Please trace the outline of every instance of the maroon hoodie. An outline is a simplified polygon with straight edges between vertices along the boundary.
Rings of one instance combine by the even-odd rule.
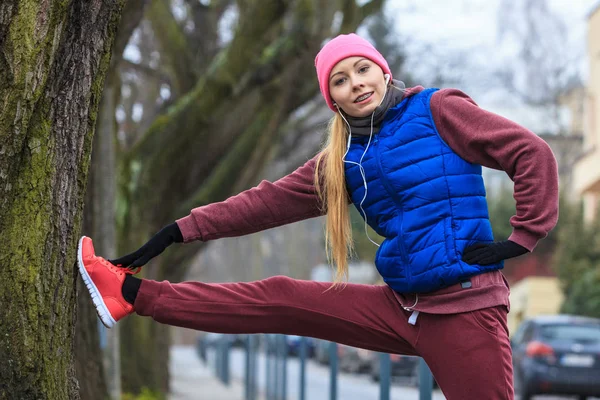
[[[473,100],[461,91],[454,89],[442,89],[432,95],[431,110],[438,131],[444,141],[461,157],[469,162],[491,168],[505,171],[514,183],[514,197],[516,201],[516,214],[510,220],[513,230],[509,239],[532,251],[540,239],[544,238],[555,225],[558,217],[558,173],[556,160],[548,145],[539,137],[525,128],[505,118],[479,108]],[[195,240],[207,241],[225,237],[240,236],[302,220],[323,215],[323,208],[313,183],[316,156],[292,173],[274,182],[262,181],[258,186],[245,191],[224,201],[193,209],[190,215],[177,221],[186,243]],[[429,294],[419,294],[417,303],[414,293],[397,293],[397,297],[402,305],[421,312],[442,314],[464,312],[499,305],[509,306],[508,297],[508,284],[499,270],[472,277],[470,287],[466,288],[458,284]],[[406,90],[405,97],[421,92],[424,87],[418,86]]]

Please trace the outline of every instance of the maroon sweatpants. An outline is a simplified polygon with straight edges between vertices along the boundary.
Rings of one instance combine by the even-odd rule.
[[[465,313],[444,315],[420,313],[415,326],[407,321],[411,313],[403,309],[388,286],[348,284],[342,289],[330,289],[330,283],[296,280],[281,275],[256,282],[212,284],[197,282],[172,283],[144,280],[137,295],[134,307],[137,314],[150,317],[161,323],[210,332],[231,333],[280,333],[314,337],[376,351],[420,356],[425,359],[447,400],[504,400],[513,399],[511,350],[509,345],[506,307],[500,306]]]

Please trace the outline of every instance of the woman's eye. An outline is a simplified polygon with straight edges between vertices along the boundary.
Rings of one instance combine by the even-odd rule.
[[[343,82],[344,84],[345,78],[341,78],[337,80],[334,83],[335,86],[341,85]]]
[[[359,73],[364,73],[368,71],[369,70],[369,66],[363,66],[359,69]]]

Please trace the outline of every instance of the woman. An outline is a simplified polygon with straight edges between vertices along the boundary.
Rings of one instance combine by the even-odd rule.
[[[539,137],[517,124],[479,108],[469,97],[457,90],[416,87],[405,90],[401,82],[394,81],[386,60],[370,43],[354,34],[337,36],[322,48],[315,61],[320,90],[333,114],[327,144],[317,156],[291,174],[273,183],[266,181],[223,202],[193,209],[191,214],[162,229],[136,252],[110,262],[94,255],[91,239],[83,237],[79,247],[79,266],[103,322],[109,327],[133,311],[162,323],[207,331],[229,333],[282,333],[316,337],[376,351],[423,356],[448,399],[513,399],[511,353],[507,325],[509,287],[500,271],[504,260],[532,251],[556,224],[558,204],[557,164],[550,149]],[[374,262],[387,285],[381,286],[348,284],[332,289],[328,283],[295,280],[281,276],[250,283],[207,284],[199,282],[170,283],[136,279],[131,273],[173,243],[243,235],[313,217],[327,215],[326,235],[329,253],[337,269],[336,283],[347,274],[347,258],[352,246],[348,210],[351,201],[372,228],[384,238]],[[513,233],[506,241],[493,242],[481,172],[481,165],[506,171],[514,182],[517,213],[511,219]]]

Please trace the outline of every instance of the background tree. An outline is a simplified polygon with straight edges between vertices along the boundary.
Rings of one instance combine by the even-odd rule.
[[[118,149],[117,252],[123,254],[133,250],[164,225],[189,213],[191,208],[223,199],[255,184],[264,167],[278,152],[277,144],[283,142],[289,118],[318,96],[318,88],[314,75],[314,57],[324,40],[339,33],[354,31],[369,16],[381,8],[383,0],[361,1],[341,0],[330,2],[307,0],[188,1],[172,3],[167,0],[158,0],[150,3],[142,21],[130,40],[132,56],[120,62],[121,90],[117,92]],[[168,385],[168,354],[169,344],[167,327],[134,317],[122,324],[129,335],[122,337],[123,369],[128,372],[123,382],[125,391],[139,392],[144,385],[164,393]],[[145,277],[178,281],[186,275],[188,262],[203,246],[198,243],[168,251],[144,269]]]
[[[556,254],[562,242],[567,223],[565,217],[572,207],[568,202],[565,195],[561,192],[559,203],[560,208],[559,213],[560,217],[557,224],[547,237],[540,241],[533,252],[513,259],[506,259],[504,272],[510,283],[530,274],[535,274],[545,276],[554,275],[556,260]],[[508,178],[501,185],[488,189],[487,196],[489,215],[495,240],[507,240],[514,230],[510,223],[510,218],[516,214],[516,205],[513,195],[512,182]]]
[[[76,292],[75,250],[79,236],[85,188],[90,162],[91,145],[100,97],[123,1],[24,1],[8,0],[0,3],[0,97],[3,105],[0,111],[0,183],[2,211],[0,215],[0,358],[3,364],[0,370],[0,397],[30,399],[79,399],[74,364],[74,335]]]
[[[530,107],[534,107],[541,113],[547,131],[563,133],[567,127],[563,117],[561,99],[571,88],[582,86],[580,64],[583,54],[575,53],[569,41],[567,25],[563,17],[552,10],[547,0],[502,0],[498,9],[498,45],[502,46],[506,42],[512,49],[517,42],[517,54],[511,54],[496,72],[499,79],[498,86],[511,93],[517,99]]]
[[[513,190],[512,185],[502,185],[500,186],[488,191],[488,208],[490,220],[495,240],[506,240],[512,232],[512,227],[510,224],[510,218],[516,213],[516,204],[513,195]]]
[[[540,1],[524,0],[512,1],[502,0],[499,4],[497,18],[497,61],[492,68],[496,78],[484,90],[491,92],[509,93],[511,105],[519,105],[528,110],[527,118],[531,129],[539,129],[538,133],[552,148],[558,160],[561,189],[568,190],[571,178],[571,171],[580,143],[577,139],[579,124],[572,122],[567,126],[565,98],[572,89],[582,85],[580,63],[583,55],[571,45],[565,17],[555,12],[547,0]],[[565,195],[561,193],[561,213],[557,226],[550,232],[549,236],[540,242],[533,253],[505,262],[505,272],[510,281],[517,280],[528,274],[553,275],[552,265],[556,264],[556,252],[560,243],[563,229],[563,208],[568,207]],[[500,188],[492,187],[488,194],[490,216],[495,238],[500,241],[508,238],[512,230],[508,220],[515,213],[514,200],[512,196],[512,182],[505,176]],[[497,177],[499,173],[492,172],[486,177]],[[575,120],[583,115],[571,115]],[[507,102],[507,97],[503,94],[502,101]],[[572,109],[576,113],[583,111]],[[489,180],[498,183],[498,179]]]
[[[558,253],[555,266],[565,297],[562,308],[563,312],[580,315],[585,315],[600,318],[600,219],[596,219],[593,223],[589,224],[584,223],[582,204],[571,205],[566,203],[561,208],[561,229],[559,235]]]

